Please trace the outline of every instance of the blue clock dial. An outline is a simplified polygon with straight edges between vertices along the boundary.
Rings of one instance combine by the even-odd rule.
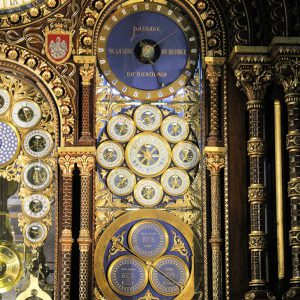
[[[155,100],[167,97],[175,93],[179,90],[183,88],[195,69],[198,52],[198,46],[195,32],[188,22],[187,18],[181,14],[178,10],[172,9],[159,3],[152,2],[150,3],[140,3],[130,4],[112,14],[106,21],[102,27],[98,43],[98,60],[102,71],[104,75],[111,84],[123,94],[135,99],[146,100]]]

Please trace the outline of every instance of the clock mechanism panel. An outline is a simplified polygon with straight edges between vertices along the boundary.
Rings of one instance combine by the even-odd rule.
[[[194,274],[198,272],[197,268],[194,264],[194,256],[198,256],[198,245],[192,232],[187,225],[168,213],[154,210],[148,210],[146,219],[143,215],[142,211],[131,212],[120,217],[108,227],[97,243],[95,255],[96,260],[95,265],[95,273],[97,282],[103,292],[105,297],[112,300],[121,299],[127,299],[138,300],[150,292],[152,296],[158,299],[170,300],[185,296],[190,297],[198,288],[199,282],[195,281]]]

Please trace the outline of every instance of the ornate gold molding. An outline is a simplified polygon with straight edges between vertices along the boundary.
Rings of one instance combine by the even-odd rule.
[[[60,241],[61,245],[62,248],[61,248],[63,252],[71,252],[72,246],[72,245],[74,241],[72,237],[72,231],[69,229],[63,229],[61,237],[59,241]]]

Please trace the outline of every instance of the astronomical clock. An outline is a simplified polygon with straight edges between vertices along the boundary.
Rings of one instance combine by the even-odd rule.
[[[188,13],[179,5],[168,4],[164,1],[126,1],[116,7],[110,6],[107,15],[98,25],[97,55],[96,116],[96,156],[97,162],[95,172],[96,227],[95,231],[94,274],[96,281],[95,294],[111,300],[124,299],[142,300],[147,299],[192,299],[194,295],[201,294],[202,259],[201,254],[201,167],[202,137],[200,119],[200,99],[199,94],[201,71],[199,67],[201,52],[197,24],[193,22],[193,12]]]

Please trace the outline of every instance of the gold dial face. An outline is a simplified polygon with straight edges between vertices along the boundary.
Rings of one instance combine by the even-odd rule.
[[[163,196],[163,191],[161,186],[156,180],[150,179],[143,179],[138,182],[134,190],[134,196],[136,201],[140,204],[146,207],[151,207],[157,205],[161,200]]]
[[[164,119],[161,126],[161,132],[164,137],[170,142],[173,143],[177,143],[187,138],[187,137],[189,133],[189,127],[187,122],[182,118],[174,115],[175,116],[170,116]]]
[[[134,116],[134,120],[136,125],[140,130],[147,131],[153,131],[157,130],[160,126],[162,121],[162,114],[160,110],[156,107],[151,105],[143,105],[136,109]]]
[[[11,97],[10,93],[6,90],[4,89],[0,89],[0,115],[6,113],[9,107],[10,107],[11,101]]]
[[[198,58],[198,44],[195,32],[186,13],[174,7],[167,6],[158,1],[137,3],[129,1],[123,7],[110,14],[102,26],[98,42],[98,61],[101,69],[108,82],[123,94],[133,99],[146,100],[155,100],[165,98],[174,94],[185,86],[195,69]]]
[[[45,217],[49,212],[50,208],[50,203],[49,199],[45,196],[40,194],[32,194],[34,195],[27,196],[24,200],[22,204],[22,209],[24,214],[31,219],[41,219]]]
[[[108,169],[112,169],[121,165],[124,159],[124,151],[123,147],[119,144],[115,142],[111,141],[107,141],[100,144],[97,149],[97,155],[96,157],[99,164],[103,167]]]
[[[50,167],[47,163],[40,161],[33,161],[25,166],[23,172],[23,180],[26,186],[30,189],[36,191],[43,190],[47,188],[51,183],[52,179],[52,172]]]
[[[200,151],[198,147],[193,143],[188,141],[184,141],[186,142],[181,142],[176,145],[173,149],[172,154],[172,159],[176,166],[187,170],[196,167],[200,160]]]
[[[178,196],[183,194],[186,193],[190,185],[190,180],[188,174],[183,170],[176,168],[171,168],[167,170],[166,170],[162,176],[161,180],[162,186],[165,192],[170,195],[174,196]]]
[[[132,192],[136,183],[136,179],[134,174],[128,169],[126,168],[120,167],[115,169],[110,172],[107,178],[107,185],[111,192],[117,195],[121,196],[129,194]]]
[[[45,157],[50,154],[53,148],[54,143],[51,134],[46,131],[46,130],[39,129],[37,130],[33,130],[27,133],[24,138],[23,143],[23,147],[25,151],[30,157],[37,158],[41,158]]]
[[[21,128],[31,128],[37,125],[41,119],[42,114],[39,105],[37,105],[34,101],[30,100],[21,100],[13,105],[12,110],[12,119],[15,125]]]
[[[136,129],[133,120],[129,117],[125,115],[116,115],[110,119],[107,125],[107,131],[110,137],[114,140],[123,143],[128,141],[134,136]]]
[[[154,177],[159,175],[165,171],[168,167],[171,161],[171,149],[169,145],[165,139],[159,135],[155,133],[149,132],[145,132],[137,135],[129,142],[127,146],[125,151],[125,155],[126,161],[129,167],[137,174],[141,176],[148,177]]]

